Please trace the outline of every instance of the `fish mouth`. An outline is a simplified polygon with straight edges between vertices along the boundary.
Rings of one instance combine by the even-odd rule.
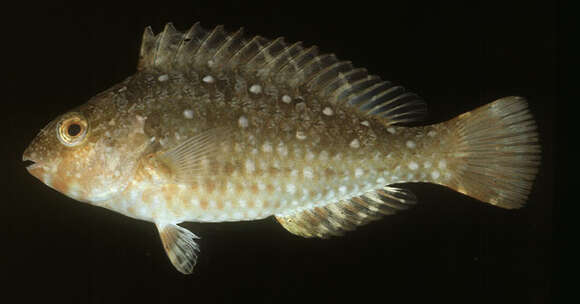
[[[23,155],[22,160],[25,164],[25,166],[28,171],[36,169],[42,166],[41,165],[41,164],[28,153],[27,152],[29,151],[25,151]]]
[[[25,168],[30,171],[31,170],[38,168],[41,165],[31,160],[23,160],[25,163]]]
[[[35,161],[28,159],[23,159],[23,160],[25,164],[25,168],[29,171],[37,169],[41,166],[40,164],[35,162]]]

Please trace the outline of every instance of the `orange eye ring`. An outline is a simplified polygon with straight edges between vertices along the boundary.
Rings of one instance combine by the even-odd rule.
[[[57,125],[56,130],[57,136],[60,142],[66,146],[72,147],[78,145],[83,142],[86,136],[88,129],[88,123],[86,119],[78,113],[72,113],[62,118]]]

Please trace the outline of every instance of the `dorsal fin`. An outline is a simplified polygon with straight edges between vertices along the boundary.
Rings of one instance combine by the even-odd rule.
[[[368,75],[366,69],[356,68],[348,61],[341,61],[333,54],[319,54],[317,46],[304,48],[300,42],[289,44],[281,37],[272,40],[259,36],[245,38],[242,29],[232,33],[226,32],[221,25],[209,31],[202,28],[199,23],[195,23],[185,34],[176,30],[169,22],[161,33],[154,35],[150,27],[146,27],[143,37],[138,70],[156,69],[160,70],[187,69],[206,72],[216,72],[234,70],[244,73],[263,81],[272,81],[285,87],[303,90],[335,104],[355,109],[370,117],[374,117],[387,125],[408,123],[416,120],[426,113],[425,103],[416,95],[405,91],[403,87],[395,85],[376,76]]]
[[[313,237],[326,238],[341,235],[345,232],[354,230],[358,226],[363,225],[375,220],[379,219],[384,215],[390,215],[399,210],[403,210],[416,203],[416,197],[409,191],[393,187],[386,187],[367,193],[359,197],[354,197],[348,200],[344,200],[331,204],[325,206],[308,209],[289,215],[277,215],[276,218],[285,229],[294,234],[304,237]]]

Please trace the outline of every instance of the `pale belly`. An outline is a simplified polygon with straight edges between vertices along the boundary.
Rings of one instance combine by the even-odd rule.
[[[364,193],[383,186],[387,181],[383,176],[388,173],[369,172],[368,178],[360,179],[353,182],[355,176],[361,171],[353,172],[352,176],[332,173],[333,177],[320,178],[329,182],[322,185],[318,182],[307,183],[300,175],[304,175],[304,170],[299,171],[289,173],[297,177],[283,180],[272,180],[268,182],[248,180],[219,183],[210,186],[211,182],[197,186],[173,184],[160,185],[142,184],[133,184],[128,187],[124,194],[108,202],[104,207],[134,218],[154,222],[211,222],[244,221],[261,219],[273,215],[287,215],[301,210],[324,205]],[[310,176],[310,169],[306,169],[306,176]]]

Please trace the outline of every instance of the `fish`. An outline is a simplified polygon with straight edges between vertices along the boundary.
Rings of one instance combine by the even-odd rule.
[[[149,26],[144,30],[136,73],[54,119],[40,131],[23,153],[27,171],[48,186],[75,200],[114,211],[129,217],[154,223],[169,261],[182,274],[192,273],[199,256],[198,236],[179,225],[185,222],[213,222],[252,221],[273,216],[289,233],[308,238],[327,238],[341,235],[358,227],[409,208],[418,202],[417,196],[405,187],[404,183],[434,183],[500,208],[515,209],[524,206],[533,186],[542,158],[536,123],[524,97],[514,96],[504,97],[444,122],[425,124],[426,102],[416,94],[337,57],[333,54],[320,52],[316,46],[304,47],[302,42],[288,43],[282,36],[275,39],[246,35],[244,29],[229,32],[221,25],[208,30],[197,22],[188,31],[180,32],[169,22],[158,35]]]

